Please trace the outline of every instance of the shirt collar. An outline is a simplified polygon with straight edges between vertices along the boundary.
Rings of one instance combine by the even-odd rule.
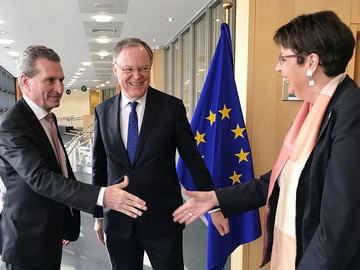
[[[49,113],[46,111],[31,100],[30,98],[23,94],[24,95],[22,95],[25,101],[34,113],[36,116],[38,120],[40,120],[45,117],[45,116]]]
[[[122,109],[126,106],[131,102],[133,101],[131,100],[130,100],[124,95],[122,91],[120,91],[121,98],[120,109]],[[138,102],[138,105],[145,105],[147,95],[147,91],[144,96],[137,100],[134,101]]]

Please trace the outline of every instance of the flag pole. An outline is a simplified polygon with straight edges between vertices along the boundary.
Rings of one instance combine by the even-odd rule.
[[[224,1],[223,8],[226,9],[226,17],[225,21],[228,26],[230,23],[230,9],[232,9],[234,5],[233,2],[229,1],[225,2]]]
[[[230,24],[230,11],[233,7],[234,6],[232,2],[228,1],[223,3],[223,7],[226,11],[225,23],[228,25]],[[222,270],[226,269],[224,268],[222,268]]]

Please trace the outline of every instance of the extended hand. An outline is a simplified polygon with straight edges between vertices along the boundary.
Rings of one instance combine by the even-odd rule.
[[[228,219],[224,217],[221,211],[220,210],[209,214],[211,215],[211,219],[213,224],[216,228],[221,236],[223,236],[228,233],[230,232],[230,228]]]
[[[147,210],[146,202],[142,200],[136,196],[129,193],[123,190],[127,186],[129,182],[128,176],[124,176],[124,182],[110,186],[108,186],[105,190],[103,203],[108,207],[119,212],[121,212],[131,217],[135,218],[142,215],[142,209],[143,211]]]
[[[213,208],[218,205],[218,201],[214,191],[208,191],[204,192],[198,191],[188,191],[184,190],[183,193],[191,197],[187,202],[174,211],[173,216],[174,216],[173,220],[176,222],[190,224],[194,221],[199,217]]]
[[[96,219],[95,222],[94,226],[94,230],[100,242],[104,245],[105,245],[104,235],[103,226],[103,220],[101,219]]]

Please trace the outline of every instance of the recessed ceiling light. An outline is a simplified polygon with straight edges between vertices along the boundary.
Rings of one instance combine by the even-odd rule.
[[[17,57],[21,54],[18,52],[9,52],[7,53],[13,57]]]
[[[92,5],[94,6],[92,7],[104,9],[109,8],[113,8],[114,6],[114,5],[107,3],[97,3]]]
[[[77,72],[74,74],[79,76],[83,74],[80,72]]]
[[[82,65],[87,66],[91,65],[91,62],[81,62]]]
[[[102,57],[106,57],[110,54],[108,52],[104,51],[100,52],[97,54]]]
[[[4,39],[0,39],[0,44],[6,45],[10,45],[15,41],[12,40]]]
[[[75,82],[76,80],[77,79],[72,79],[69,81]]]
[[[108,43],[112,40],[110,38],[103,36],[99,37],[95,39],[98,43]]]
[[[110,81],[107,81],[104,83],[109,84],[110,84]]]
[[[8,32],[4,31],[0,31],[0,34],[6,34]]]
[[[74,80],[75,79],[79,78],[79,76],[73,76]]]
[[[153,37],[152,41],[156,41],[155,37],[154,39]]]
[[[83,68],[78,68],[78,71],[85,71],[87,69]]]
[[[98,15],[91,17],[96,20],[98,22],[110,22],[113,18],[112,16],[106,15]]]
[[[173,17],[169,17],[167,20],[170,22],[174,21],[174,18]]]

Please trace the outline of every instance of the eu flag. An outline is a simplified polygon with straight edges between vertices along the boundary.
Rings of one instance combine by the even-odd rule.
[[[234,78],[232,50],[229,26],[225,23],[221,24],[221,35],[216,48],[205,83],[191,122],[191,127],[194,134],[198,149],[204,160],[212,176],[216,189],[247,182],[254,177],[251,153]],[[261,228],[258,210],[254,210],[229,218],[230,228],[230,233],[222,237],[212,223],[210,215],[206,214],[208,221],[207,268],[208,269],[222,269],[227,261],[227,257],[240,245],[254,240],[261,236]],[[179,159],[177,170],[180,181],[187,190],[195,190],[191,177],[183,161]]]

